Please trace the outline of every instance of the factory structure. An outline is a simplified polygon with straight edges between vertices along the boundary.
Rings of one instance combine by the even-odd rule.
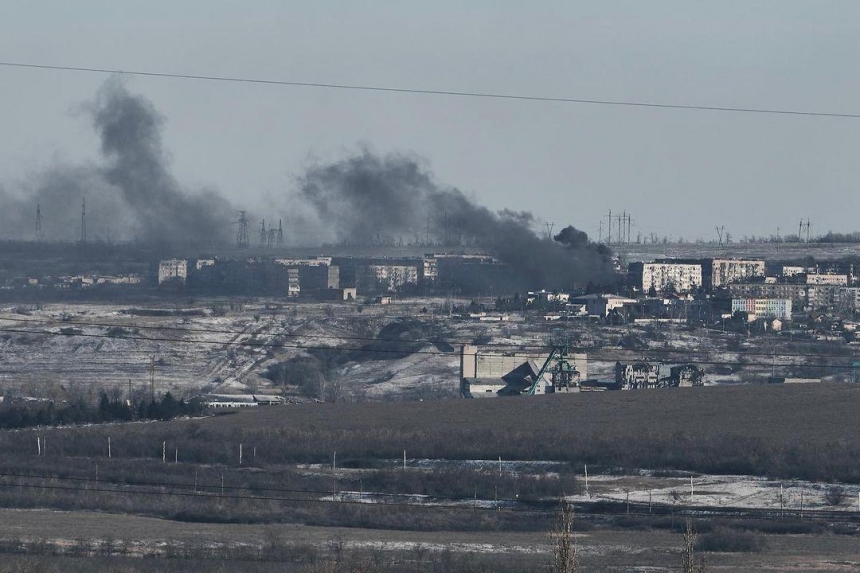
[[[555,393],[580,392],[582,380],[587,379],[587,355],[583,353],[571,353],[566,345],[554,345],[549,352],[536,351],[496,352],[485,351],[474,345],[462,345],[460,355],[460,395],[467,398],[479,398],[522,395],[537,395]]]
[[[660,377],[661,364],[642,359],[615,363],[615,378],[607,381],[588,379],[587,354],[575,352],[565,343],[555,343],[546,351],[531,352],[520,350],[513,352],[490,351],[475,345],[462,345],[460,351],[460,396],[466,398],[484,398],[594,391],[633,390],[680,387],[698,387],[704,385],[704,370],[694,364],[679,364],[670,367],[668,376]]]

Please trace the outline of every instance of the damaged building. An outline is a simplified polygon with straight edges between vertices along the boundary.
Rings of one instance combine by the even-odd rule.
[[[188,275],[188,261],[183,259],[160,260],[158,270],[158,285],[168,282],[178,281],[182,283],[186,282]]]
[[[685,364],[670,367],[670,375],[667,381],[667,386],[672,387],[695,387],[704,385],[704,372],[702,368],[698,367],[694,364]]]
[[[460,393],[463,398],[478,398],[521,395],[527,393],[538,394],[572,392],[578,392],[581,380],[587,379],[587,355],[583,353],[566,353],[562,356],[554,356],[553,351],[545,352],[533,352],[521,351],[506,353],[482,351],[476,345],[462,345],[460,357]]]
[[[281,258],[275,259],[275,263],[287,269],[287,296],[296,297],[301,295],[340,288],[340,268],[336,265],[332,265],[332,257],[313,257],[311,258]]]
[[[355,285],[359,293],[398,292],[409,286],[417,286],[419,278],[418,266],[414,265],[382,264],[357,265],[355,276]]]
[[[641,360],[628,363],[617,362],[615,366],[615,384],[617,389],[626,390],[658,388],[660,384],[659,377],[659,364],[650,362],[646,360]]]

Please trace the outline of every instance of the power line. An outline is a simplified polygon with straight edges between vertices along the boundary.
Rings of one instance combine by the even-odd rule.
[[[232,345],[254,347],[274,347],[316,349],[321,348],[328,350],[342,348],[328,346],[316,347],[299,344],[291,345],[251,341],[209,341],[139,337],[125,335],[91,334],[69,332],[35,331],[0,328],[0,332],[14,332],[71,336],[82,336],[97,337],[121,340],[126,339],[146,341],[161,341],[225,345]],[[608,349],[609,353],[652,354],[686,354],[698,355],[736,353],[746,356],[776,357],[803,357],[840,358],[832,353],[799,352],[758,352],[719,350],[699,350],[687,347],[675,349],[670,348],[624,349]],[[282,337],[348,341],[395,343],[406,344],[420,344],[473,345],[471,341],[436,338],[410,338],[406,339],[380,338],[365,336],[321,335],[289,333],[272,334],[274,338]],[[83,321],[62,321],[63,325],[151,330],[211,334],[240,335],[256,336],[257,333],[243,331],[187,327],[183,326],[163,326],[132,324],[119,324]],[[504,348],[545,350],[550,344],[532,345],[510,343],[512,344],[495,344],[475,345],[491,351]],[[5,317],[0,320],[44,325],[45,320]],[[604,349],[600,347],[577,347],[575,352],[600,352]],[[342,350],[354,350],[376,352],[386,349],[370,349],[359,347],[347,347]],[[450,354],[456,351],[430,352],[432,354]],[[409,350],[390,349],[386,351],[401,353]],[[842,358],[853,359],[855,355],[849,355]],[[151,355],[152,351],[139,351]]]
[[[496,512],[501,511],[524,513],[553,514],[555,510],[537,510],[528,508],[520,509],[501,505],[505,503],[512,503],[512,500],[498,500],[494,501],[485,499],[477,500],[484,503],[493,502],[494,506],[468,504],[470,498],[462,498],[459,504],[446,503],[438,504],[427,504],[404,502],[393,502],[369,503],[365,500],[356,500],[336,499],[340,494],[332,492],[325,492],[333,499],[320,499],[273,496],[264,496],[233,494],[222,494],[214,492],[164,491],[149,491],[124,489],[88,488],[54,485],[19,483],[11,483],[0,480],[0,487],[10,487],[88,493],[86,492],[132,495],[187,497],[210,500],[229,499],[251,501],[267,501],[299,503],[318,503],[340,505],[359,505],[363,507],[369,507],[385,509],[395,507],[399,508],[406,507],[416,509],[433,510],[490,511]]]
[[[723,112],[753,114],[766,114],[819,117],[860,119],[860,114],[779,109],[681,104],[546,96],[535,96],[487,92],[478,92],[392,87],[370,85],[309,82],[242,77],[110,69],[94,67],[49,65],[18,62],[0,62],[0,66],[19,68],[109,74],[131,75],[149,77],[285,86],[378,92],[401,94],[446,96],[554,103],[565,103],[678,110]]]
[[[358,347],[314,346],[295,344],[223,341],[186,340],[171,338],[164,338],[124,336],[125,340],[156,341],[189,344],[228,346],[242,346],[252,348],[292,348],[306,350],[321,350],[339,352],[356,352],[443,356],[455,355],[457,351],[438,351]],[[0,328],[0,332],[38,334],[53,336],[70,336],[103,339],[116,339],[116,337],[105,334],[67,333],[48,331],[9,329]],[[703,360],[697,359],[692,361],[700,365],[718,366],[733,365],[771,367],[772,363],[753,363],[741,361],[715,360]],[[631,360],[649,352],[647,349],[627,351],[632,354],[590,357],[591,361]],[[783,368],[823,368],[839,370],[852,369],[853,365],[825,364],[790,364],[779,366]],[[750,353],[746,354],[771,358],[775,356],[798,357],[809,356],[805,354]],[[680,349],[676,351],[670,350],[666,352],[682,354],[694,354],[696,350]],[[835,358],[831,355],[818,355],[831,359]],[[400,341],[404,344],[409,344],[409,341]],[[851,360],[856,357],[844,357]],[[613,349],[614,354],[620,352]]]
[[[553,516],[562,510],[552,508],[559,504],[553,500],[538,500],[538,505],[551,506],[542,509],[525,505],[528,501],[505,499],[488,499],[460,498],[460,504],[429,504],[402,502],[380,502],[374,503],[363,500],[343,499],[342,493],[326,492],[330,499],[318,499],[230,494],[180,491],[149,491],[96,488],[87,488],[52,485],[20,483],[10,483],[0,480],[0,487],[86,493],[96,493],[180,497],[192,497],[199,500],[212,501],[226,499],[249,501],[282,502],[307,504],[312,503],[339,505],[359,505],[363,507],[385,510],[393,508],[406,508],[425,510],[453,510],[475,512],[479,511],[488,512]],[[626,502],[619,499],[588,502],[578,501],[573,503],[579,513],[584,514],[622,516],[617,508],[628,507],[627,514],[653,518],[660,518],[669,514],[706,516],[710,519],[742,518],[747,519],[773,519],[784,516],[784,510],[767,508],[724,506],[670,505],[666,503],[655,503],[652,507],[644,502]],[[802,514],[810,519],[824,519],[840,521],[853,520],[854,517],[838,510],[809,510]],[[519,508],[512,504],[522,504]]]
[[[380,349],[361,347],[313,346],[298,344],[288,344],[271,342],[241,341],[186,340],[179,338],[164,338],[158,337],[126,336],[119,337],[110,335],[78,332],[57,332],[45,330],[29,330],[0,328],[0,332],[16,333],[39,334],[51,336],[64,336],[102,339],[148,341],[206,345],[229,346],[239,346],[251,348],[290,348],[314,350],[350,351],[380,353],[396,353],[400,354],[407,352],[411,354],[450,355],[454,351],[413,351],[406,349]],[[398,341],[408,345],[410,341]]]
[[[332,495],[332,490],[323,490],[271,487],[265,487],[254,484],[250,485],[221,485],[217,483],[187,482],[159,482],[139,481],[122,477],[110,479],[106,478],[93,478],[84,476],[32,474],[1,472],[0,477],[80,482],[123,486],[175,488],[192,489],[200,493],[208,493],[204,490],[255,491],[325,495]],[[464,496],[449,496],[407,492],[397,493],[375,492],[362,492],[366,496],[393,498],[407,498],[422,497],[434,500],[457,501],[472,501],[474,497]],[[499,499],[500,502],[514,502],[514,499]],[[486,473],[495,473],[494,468]]]

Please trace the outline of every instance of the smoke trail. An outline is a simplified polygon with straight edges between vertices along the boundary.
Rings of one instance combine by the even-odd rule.
[[[101,139],[101,150],[108,163],[103,170],[105,180],[120,190],[125,203],[134,215],[136,233],[146,241],[187,238],[206,240],[217,237],[225,238],[233,210],[227,201],[211,190],[193,194],[184,192],[169,171],[161,140],[161,128],[164,121],[148,100],[141,96],[130,94],[118,79],[111,79],[103,87],[92,109],[93,124]]]
[[[359,153],[331,164],[310,166],[300,181],[295,199],[307,208],[312,218],[304,224],[327,231],[326,240],[355,244],[391,244],[403,238],[408,242],[419,242],[427,237],[439,244],[472,244],[486,249],[513,268],[528,284],[550,288],[564,288],[594,280],[604,280],[611,275],[610,253],[605,247],[589,242],[585,234],[571,227],[563,231],[556,240],[539,237],[533,230],[535,222],[531,213],[506,211],[494,212],[471,201],[458,189],[437,184],[430,173],[414,158],[397,153],[380,157],[365,149]]]
[[[137,239],[149,243],[194,242],[198,244],[227,241],[231,235],[230,222],[236,212],[225,199],[213,191],[190,192],[182,188],[170,172],[167,158],[162,146],[161,131],[164,121],[149,100],[139,95],[131,94],[119,78],[110,78],[100,89],[94,101],[84,106],[100,139],[103,160],[96,164],[74,165],[55,165],[36,175],[13,191],[0,189],[0,222],[3,226],[3,238],[33,239],[36,205],[40,203],[44,219],[43,228],[46,240],[75,240],[80,236],[82,199],[86,196],[88,237],[121,240]]]

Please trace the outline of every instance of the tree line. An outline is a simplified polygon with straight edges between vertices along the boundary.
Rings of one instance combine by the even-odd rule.
[[[186,401],[182,399],[177,400],[169,391],[160,397],[150,401],[142,401],[135,406],[131,401],[110,398],[102,391],[96,405],[80,399],[70,403],[55,404],[53,400],[45,402],[16,402],[0,405],[0,429],[18,429],[37,426],[57,426],[83,424],[95,424],[113,422],[126,422],[136,420],[170,420],[180,416],[200,415],[203,410],[203,402],[196,400]]]

